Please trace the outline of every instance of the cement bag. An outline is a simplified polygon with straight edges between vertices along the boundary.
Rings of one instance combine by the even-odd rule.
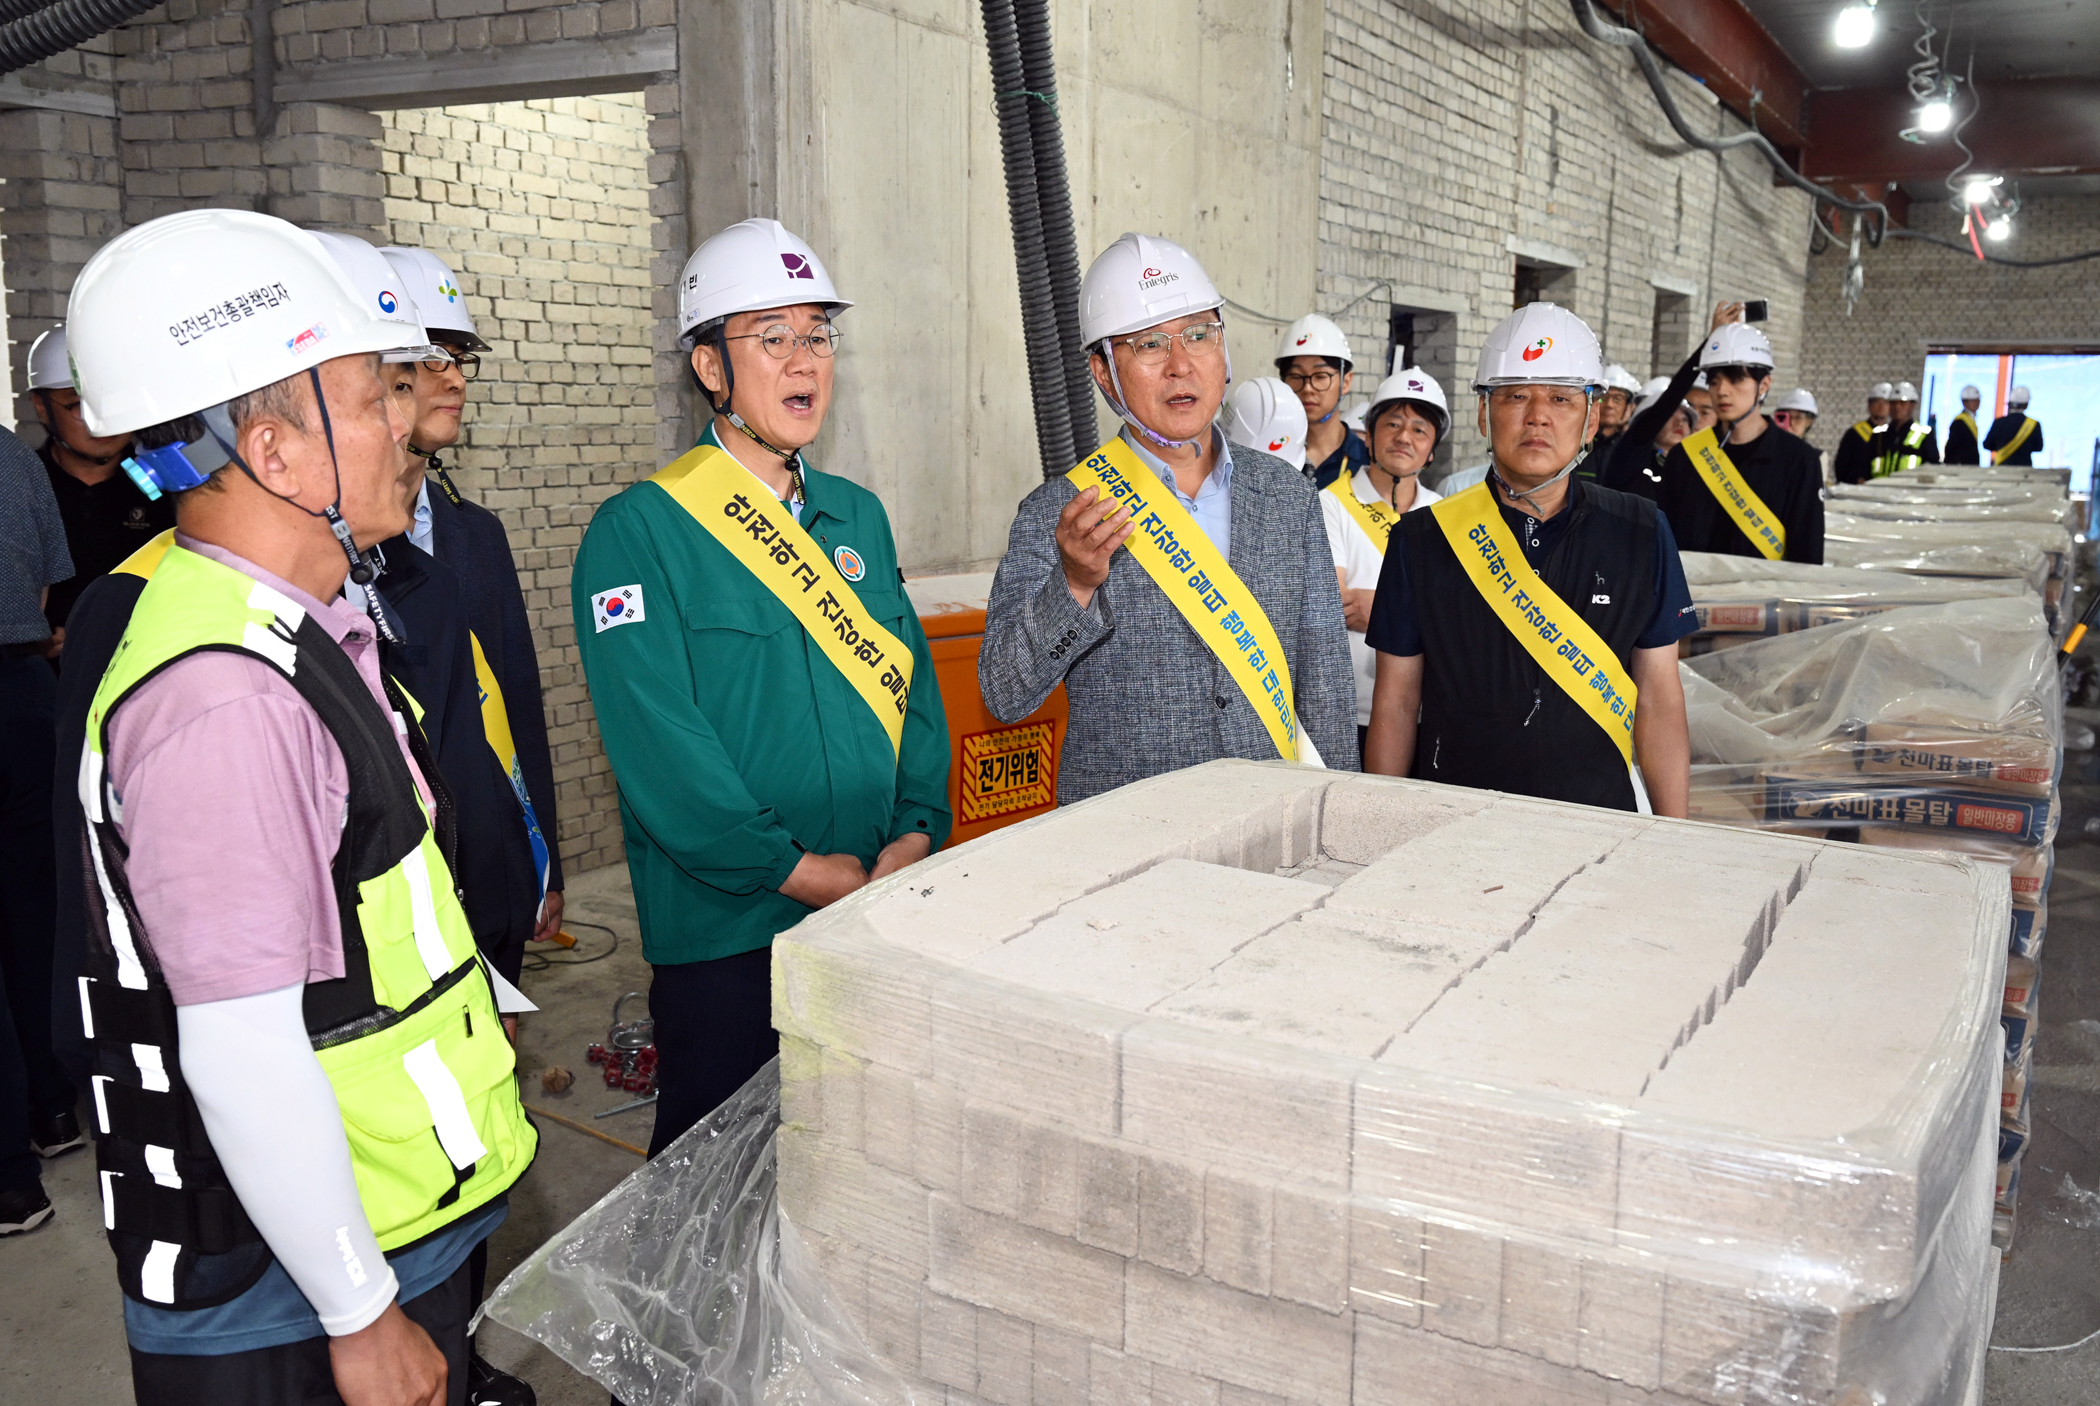
[[[781,1117],[778,1060],[770,1062],[721,1108],[620,1184],[507,1276],[478,1314],[535,1339],[632,1406],[909,1406],[920,1399],[868,1353],[776,1198],[776,1137]]]

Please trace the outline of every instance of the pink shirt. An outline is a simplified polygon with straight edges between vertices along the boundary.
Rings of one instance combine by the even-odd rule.
[[[179,1006],[219,1001],[345,975],[340,926],[330,868],[347,814],[348,782],[340,750],[318,716],[276,669],[246,655],[211,650],[184,658],[136,689],[109,724],[108,773],[122,807],[119,828],[128,848],[127,871],[145,937]],[[325,603],[240,556],[178,533],[177,544],[272,587],[303,607],[349,657],[381,706],[386,707],[373,626],[366,615],[340,598]],[[403,752],[421,792],[423,780],[402,739]]]

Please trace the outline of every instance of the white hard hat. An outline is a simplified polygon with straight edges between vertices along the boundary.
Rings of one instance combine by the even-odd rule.
[[[1369,400],[1358,400],[1342,410],[1342,417],[1345,424],[1361,436],[1365,427],[1365,416],[1370,404]]]
[[[1301,402],[1279,378],[1258,376],[1236,385],[1225,401],[1223,427],[1227,438],[1231,443],[1267,452],[1302,468],[1307,434],[1307,418]]]
[[[1474,389],[1482,392],[1501,385],[1548,384],[1593,388],[1602,384],[1603,370],[1598,338],[1580,318],[1550,302],[1534,302],[1509,314],[1489,335],[1480,358]]]
[[[1420,367],[1409,367],[1394,373],[1382,382],[1372,396],[1363,418],[1366,425],[1375,424],[1380,411],[1393,403],[1412,403],[1435,424],[1438,442],[1449,432],[1451,417],[1444,392],[1436,379]]]
[[[126,231],[97,251],[76,277],[69,301],[69,350],[88,428],[96,436],[114,436],[190,416],[340,357],[395,350],[404,343],[404,323],[382,315],[370,296],[356,286],[317,237],[275,217],[239,210],[207,209],[167,215]]]
[[[309,231],[323,243],[344,273],[367,295],[377,316],[401,324],[402,347],[382,354],[382,362],[401,364],[429,359],[449,359],[449,353],[433,343],[420,317],[417,303],[389,260],[376,248],[357,236],[324,231]]]
[[[2013,386],[2010,391],[2007,398],[2007,406],[2015,406],[2024,407],[2031,403],[2031,395],[2028,387],[2022,386]]]
[[[816,303],[831,316],[854,305],[839,297],[826,268],[809,245],[772,218],[754,217],[728,226],[704,242],[685,263],[678,286],[680,333],[690,344],[699,330],[736,314]]]
[[[1280,368],[1297,356],[1333,357],[1339,360],[1344,371],[1353,370],[1353,359],[1347,339],[1337,324],[1325,317],[1315,313],[1300,318],[1286,329],[1278,345],[1275,359]]]
[[[1760,367],[1768,371],[1775,365],[1771,345],[1763,332],[1753,325],[1746,323],[1727,323],[1712,332],[1700,352],[1699,365],[1703,370],[1726,366]]]
[[[1981,390],[1973,384],[1962,386],[1958,398],[1963,400],[1974,399],[1981,399]]]
[[[1894,388],[1892,384],[1887,382],[1875,383],[1868,391],[1868,400],[1878,399],[1885,400],[1894,399]]]
[[[1603,379],[1605,390],[1619,390],[1631,396],[1639,395],[1643,384],[1621,365],[1614,364],[1605,368]]]
[[[1905,381],[1896,384],[1891,398],[1898,401],[1915,401],[1919,398],[1917,387],[1912,383]]]
[[[1805,413],[1812,415],[1819,415],[1817,403],[1812,393],[1805,388],[1797,387],[1789,393],[1775,406],[1776,410]]]
[[[1669,376],[1655,376],[1640,385],[1636,407],[1637,413],[1648,409],[1658,401],[1672,381]]]
[[[1105,339],[1121,336],[1196,313],[1219,309],[1224,300],[1198,261],[1183,247],[1163,238],[1127,232],[1102,252],[1087,269],[1080,291],[1081,341],[1091,350]]]
[[[432,332],[443,331],[463,340],[467,350],[478,352],[490,350],[488,344],[478,335],[456,274],[443,260],[429,250],[390,245],[379,251],[406,287],[426,328]]]
[[[65,324],[61,323],[39,336],[31,346],[28,361],[28,389],[32,391],[73,388],[72,374],[67,355],[67,338]]]
[[[1710,389],[1708,379],[1702,370],[1695,375],[1690,389],[1706,390]]]

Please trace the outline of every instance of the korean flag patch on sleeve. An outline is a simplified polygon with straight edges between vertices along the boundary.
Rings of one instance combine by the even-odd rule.
[[[601,633],[616,626],[641,622],[645,616],[642,587],[638,584],[621,587],[594,595],[592,601],[597,632]]]

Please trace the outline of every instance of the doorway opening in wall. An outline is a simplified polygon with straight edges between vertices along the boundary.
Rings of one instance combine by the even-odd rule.
[[[1515,262],[1513,308],[1521,308],[1540,301],[1551,302],[1564,307],[1572,306],[1574,299],[1575,269],[1520,255]]]
[[[1390,310],[1388,339],[1381,377],[1415,365],[1431,374],[1445,390],[1447,401],[1457,405],[1457,319],[1452,313],[1393,303]],[[1433,488],[1451,470],[1454,438],[1446,433],[1424,470],[1423,479]],[[1359,385],[1365,392],[1375,391],[1376,383]]]
[[[1692,331],[1691,297],[1684,293],[1659,288],[1655,290],[1651,326],[1650,377],[1675,374],[1688,352]]]
[[[2033,457],[2035,465],[2072,470],[2071,492],[2090,492],[2100,457],[2100,346],[2038,347],[1975,345],[1935,346],[1929,350],[1918,382],[1921,415],[1928,418],[1938,439],[1944,443],[1946,428],[1962,410],[1961,390],[1973,384],[1981,394],[1977,419],[1981,431],[1988,431],[1991,421],[2006,412],[2007,398],[2015,386],[2025,386],[2032,396],[2027,413],[2043,427],[2044,448]]]
[[[648,117],[639,91],[376,112],[383,124],[384,242],[426,247],[457,272],[459,291],[488,350],[467,390],[458,446],[442,455],[458,490],[501,517],[520,573],[537,646],[558,786],[561,851],[584,868],[618,854],[619,821],[607,763],[589,727],[575,645],[568,581],[575,548],[597,503],[657,468]]]

